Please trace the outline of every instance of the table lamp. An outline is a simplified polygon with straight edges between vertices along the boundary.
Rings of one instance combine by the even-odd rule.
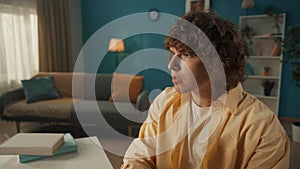
[[[241,6],[243,9],[246,9],[246,15],[248,15],[248,10],[254,7],[254,1],[252,0],[243,0]]]
[[[112,38],[109,43],[108,51],[109,50],[111,52],[116,52],[116,53],[120,52],[124,52],[125,50],[124,43],[122,39],[114,38]],[[116,60],[115,64],[117,68],[118,65],[118,54],[116,54]]]

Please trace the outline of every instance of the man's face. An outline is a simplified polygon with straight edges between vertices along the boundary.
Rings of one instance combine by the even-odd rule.
[[[177,92],[182,93],[186,93],[194,91],[196,91],[196,92],[205,90],[206,87],[209,82],[209,77],[203,64],[198,56],[191,56],[181,53],[176,49],[173,47],[170,48],[171,55],[170,61],[168,67],[171,71],[172,77],[172,81]]]

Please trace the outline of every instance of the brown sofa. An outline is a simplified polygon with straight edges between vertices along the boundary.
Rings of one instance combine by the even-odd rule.
[[[89,83],[95,75],[80,73],[65,73],[51,72],[49,73],[40,73],[34,76],[33,78],[44,76],[53,76],[56,90],[60,96],[60,98],[49,100],[43,100],[28,104],[26,102],[23,88],[18,89],[4,93],[0,97],[0,114],[2,120],[13,121],[17,122],[16,123],[18,133],[20,130],[20,122],[25,121],[47,123],[65,123],[78,124],[76,112],[74,109],[74,103],[79,102],[88,102],[92,101],[92,94],[95,93],[96,100],[103,115],[110,125],[136,125],[137,123],[123,117],[116,108],[114,102],[108,100],[112,94],[111,93],[111,85],[113,74],[97,74],[95,80],[95,91],[93,91],[86,89],[84,84]],[[146,111],[149,106],[147,91],[142,90],[139,92],[135,103],[127,102],[119,103],[123,106],[134,106],[139,111]],[[72,77],[77,75],[76,79],[79,80],[76,84],[72,84]],[[76,96],[72,95],[72,85],[76,91]],[[88,108],[83,111],[89,111]],[[131,114],[135,112],[127,112]]]

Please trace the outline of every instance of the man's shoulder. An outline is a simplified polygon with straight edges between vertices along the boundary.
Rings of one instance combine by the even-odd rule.
[[[245,123],[249,123],[251,125],[255,124],[258,125],[269,125],[273,123],[278,123],[278,119],[276,115],[270,108],[257,98],[254,96],[248,93],[247,92],[246,97],[238,108],[237,111],[240,112],[236,115],[241,117]]]
[[[230,90],[229,94],[226,95],[226,100],[227,98],[226,105],[230,107],[231,107],[234,112],[235,115],[246,116],[253,116],[251,117],[257,119],[263,118],[261,119],[269,118],[273,118],[272,116],[276,114],[265,104],[256,97],[245,91],[242,87],[240,83],[235,89]]]
[[[175,91],[174,87],[167,87],[157,96],[156,97],[153,101],[153,102],[150,107],[148,113],[149,111],[149,117],[152,120],[154,120],[158,118],[161,114],[165,108],[168,103],[173,99],[176,93],[176,89]]]
[[[152,103],[150,108],[152,108],[158,110],[164,108],[177,94],[178,96],[178,94],[175,89],[174,87],[169,87],[165,88],[154,100],[153,103]]]
[[[247,99],[245,99],[246,104],[248,105],[243,108],[245,109],[249,109],[251,115],[252,114],[256,116],[258,115],[265,116],[270,116],[275,114],[270,108],[256,97],[248,93],[247,94]],[[246,108],[245,107],[246,107],[248,108]]]
[[[153,103],[159,104],[163,103],[167,103],[169,101],[175,96],[176,92],[176,91],[174,87],[167,87],[154,99]]]

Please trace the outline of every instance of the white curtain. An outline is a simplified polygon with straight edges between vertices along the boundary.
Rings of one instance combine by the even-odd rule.
[[[18,87],[20,83],[20,80],[29,78],[34,74],[38,72],[38,34],[37,19],[36,4],[36,0],[0,0],[0,93],[7,90]]]

